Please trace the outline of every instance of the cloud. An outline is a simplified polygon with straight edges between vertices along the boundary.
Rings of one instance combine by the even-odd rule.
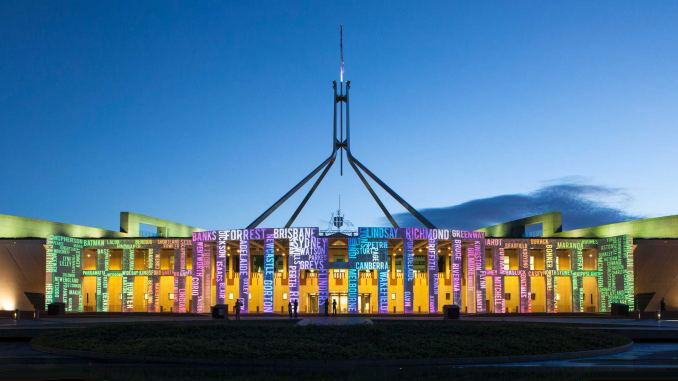
[[[473,200],[448,207],[423,209],[419,211],[436,226],[468,230],[472,230],[529,216],[551,212],[563,212],[563,230],[567,230],[638,219],[643,217],[628,214],[623,210],[611,205],[631,199],[623,189],[578,183],[573,177],[549,182],[546,185],[529,194],[509,194]],[[419,222],[407,212],[393,215],[401,226],[422,226]]]

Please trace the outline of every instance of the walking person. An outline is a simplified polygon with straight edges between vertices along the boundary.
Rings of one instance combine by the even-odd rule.
[[[293,304],[294,314],[294,318],[296,319],[298,315],[298,301],[299,300],[295,299]]]
[[[288,310],[289,318],[292,319],[293,315],[293,309],[291,300],[289,301],[288,302]]]
[[[333,316],[336,316],[337,314],[337,303],[335,298],[332,303],[333,312]]]
[[[662,298],[660,302],[660,315],[664,315],[666,311],[666,307],[665,300],[662,296]]]
[[[237,299],[237,300],[234,307],[235,309],[236,320],[240,320],[240,316],[241,304],[240,299]]]

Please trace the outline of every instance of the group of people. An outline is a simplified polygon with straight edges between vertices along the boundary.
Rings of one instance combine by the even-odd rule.
[[[289,318],[298,318],[298,299],[288,301],[288,308]],[[332,306],[333,316],[337,316],[337,301],[333,299]],[[325,316],[329,316],[329,304],[327,299],[324,304],[324,310]]]
[[[288,308],[289,318],[298,318],[298,299],[288,301]],[[237,299],[234,308],[235,316],[236,320],[240,320],[240,314],[242,305],[243,305],[240,299]],[[333,299],[332,306],[333,316],[337,316],[337,301]],[[327,300],[324,302],[325,316],[329,316],[329,304]]]
[[[296,300],[290,300],[288,303],[288,309],[289,317],[290,319],[294,317],[296,319],[298,315],[298,300],[294,299]]]

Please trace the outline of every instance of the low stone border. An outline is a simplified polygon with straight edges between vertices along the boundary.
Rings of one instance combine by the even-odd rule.
[[[129,363],[184,364],[214,366],[265,367],[278,367],[312,369],[326,369],[330,367],[341,367],[345,369],[358,368],[368,366],[381,367],[418,366],[473,365],[501,364],[517,362],[537,362],[553,360],[565,360],[621,353],[631,349],[633,342],[621,346],[594,350],[533,355],[482,357],[458,358],[408,359],[331,360],[327,359],[288,359],[282,360],[272,359],[262,360],[232,359],[216,361],[212,360],[177,358],[167,358],[152,356],[119,355],[87,351],[60,349],[47,347],[31,342],[32,348],[37,351],[58,355],[79,357],[106,362]]]

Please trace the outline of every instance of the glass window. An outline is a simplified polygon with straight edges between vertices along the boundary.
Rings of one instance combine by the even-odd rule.
[[[493,262],[492,260],[493,258],[492,253],[492,249],[488,248],[486,248],[485,251],[485,269],[488,270],[492,270],[493,266]]]
[[[583,270],[597,270],[597,250],[595,249],[585,249],[583,252]]]
[[[138,249],[134,250],[134,270],[145,270],[147,267],[147,256],[148,251],[143,249]]]
[[[256,255],[251,257],[252,261],[251,266],[251,271],[254,272],[261,273],[263,272],[264,260],[264,256],[262,255]]]
[[[447,256],[438,256],[438,272],[440,273],[444,273],[445,271],[445,262],[447,258]]]
[[[422,272],[426,272],[426,265],[427,259],[425,256],[419,255],[415,255],[414,258],[413,264],[413,268],[415,271]]]
[[[403,270],[403,256],[401,255],[397,255],[395,258],[395,270],[398,272],[402,272]]]
[[[516,249],[505,249],[504,256],[504,261],[505,270],[518,270],[519,268],[519,251]]]
[[[161,249],[160,254],[160,269],[163,270],[174,270],[174,249]]]
[[[541,223],[535,223],[537,224],[533,224],[527,225],[525,226],[524,237],[539,237],[543,236],[543,224]]]
[[[556,252],[556,270],[572,270],[572,263],[570,250],[566,249],[557,249]]]
[[[283,272],[284,268],[284,257],[279,255],[277,255],[276,257],[275,255],[274,270],[276,272]]]
[[[186,270],[192,270],[192,247],[187,247],[185,250],[185,264]],[[228,265],[228,256],[226,259],[226,268]]]
[[[85,270],[96,270],[96,268],[97,254],[96,249],[85,249],[83,252],[82,264],[82,269]]]
[[[119,249],[110,249],[109,252],[109,270],[122,270],[122,255],[123,251]]]
[[[533,249],[529,251],[530,259],[530,270],[545,270],[544,250],[542,249]]]

